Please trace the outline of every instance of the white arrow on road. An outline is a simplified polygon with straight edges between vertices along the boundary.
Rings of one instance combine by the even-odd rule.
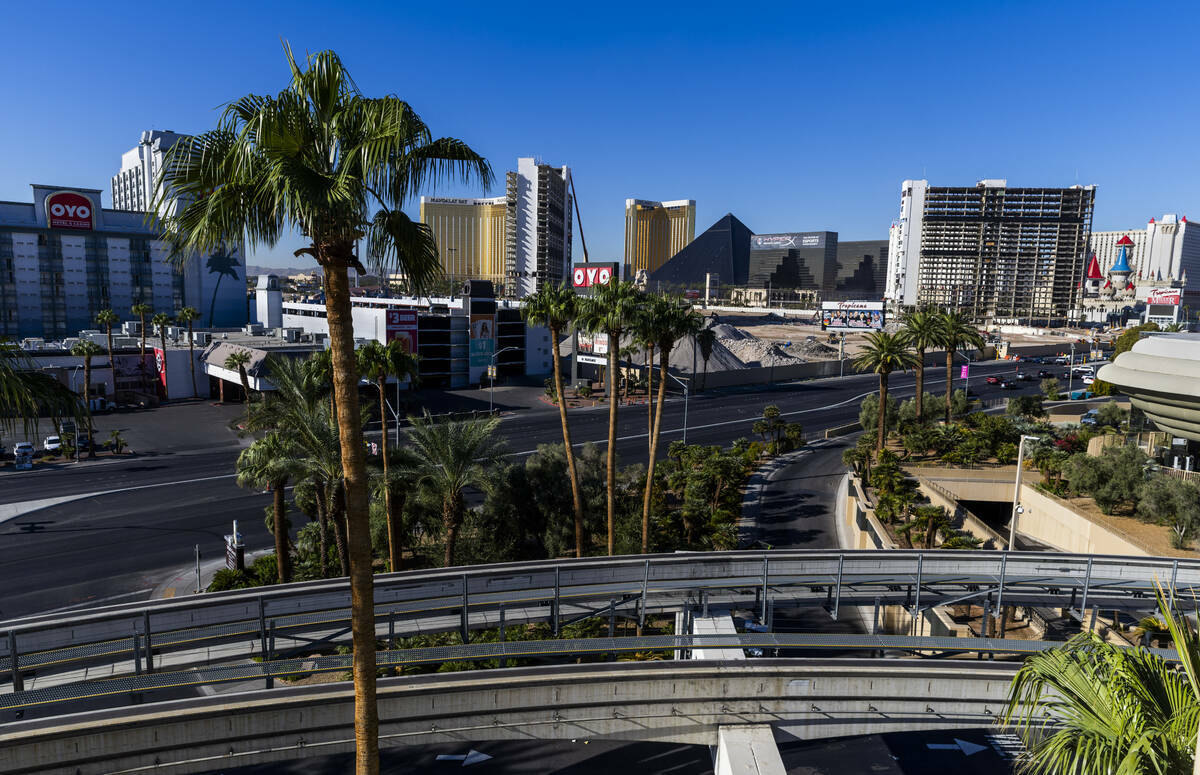
[[[986,746],[981,745],[955,738],[952,744],[927,743],[927,748],[933,750],[960,750],[964,755],[969,756],[982,751],[986,750]]]
[[[462,761],[462,768],[489,760],[493,757],[484,753],[471,749],[469,753],[460,755],[441,754],[436,757],[436,761]]]

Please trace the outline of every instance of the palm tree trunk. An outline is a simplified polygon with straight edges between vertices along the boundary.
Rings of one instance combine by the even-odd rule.
[[[87,355],[84,360],[84,401],[87,417],[87,426],[89,442],[88,459],[94,459],[96,442],[94,435],[92,412],[90,402],[91,357]]]
[[[923,414],[924,363],[925,351],[918,347],[917,352],[919,363],[916,369],[915,400],[915,408],[916,420],[918,424],[921,422]]]
[[[318,520],[320,531],[320,572],[322,578],[326,578],[328,573],[328,512],[326,506],[326,492],[323,484],[317,483],[314,488]]]
[[[394,571],[398,569],[399,565],[398,557],[399,551],[397,544],[398,538],[395,523],[395,515],[392,508],[391,488],[388,476],[388,429],[387,412],[385,393],[386,381],[382,378],[377,382],[380,404],[382,437],[381,442],[381,452],[384,484],[385,516],[387,527],[389,559],[389,570]]]
[[[188,324],[189,352],[189,362],[191,379],[191,383],[193,390],[193,397],[199,397],[198,390],[196,385],[194,353],[194,345],[193,322],[189,319]]]
[[[225,381],[223,378],[219,378],[219,403],[223,404],[225,401],[225,390],[224,385]]]
[[[945,396],[945,422],[948,426],[951,421],[952,393],[953,389],[952,374],[953,356],[955,347],[947,345],[945,360],[945,375],[946,379]]]
[[[291,565],[288,547],[288,534],[285,516],[286,509],[285,486],[285,481],[273,482],[273,527],[278,575],[280,583],[289,583],[291,576]]]
[[[652,450],[652,438],[654,431],[654,422],[653,415],[654,407],[651,398],[653,394],[653,363],[655,348],[652,344],[648,351],[647,360],[647,376],[648,380],[647,395],[648,451]]]
[[[322,262],[331,350],[345,493],[349,545],[353,658],[353,674],[355,693],[356,774],[376,775],[379,770],[378,731],[378,711],[376,703],[376,654],[372,561],[369,526],[366,465],[358,393],[358,380],[346,259],[352,259],[351,246],[345,246],[344,255]]]
[[[703,366],[702,381],[700,389],[702,393],[706,388],[707,370],[709,358],[703,358]]]
[[[615,475],[616,457],[617,403],[610,381],[606,385],[609,401],[609,420],[606,462],[607,548],[609,557],[615,554]],[[619,341],[619,337],[608,331],[610,344],[608,354],[610,375],[616,372],[617,359],[616,347],[612,344]]]
[[[879,373],[879,390],[880,396],[878,418],[878,429],[877,452],[881,452],[884,447],[886,436],[886,407],[888,388],[888,375],[885,373]]]
[[[661,418],[663,406],[665,399],[665,390],[670,350],[664,347],[660,352],[660,379],[658,396],[655,402],[656,406],[652,432],[643,505],[642,526],[642,554],[649,552],[648,539],[649,518],[653,486],[653,481],[659,438],[661,430]]]
[[[443,501],[443,527],[445,536],[444,567],[451,567],[453,562],[453,553],[462,520],[462,502],[460,493],[453,493],[446,496]]]
[[[553,371],[563,437],[565,454],[572,491],[574,511],[574,524],[576,557],[584,557],[583,508],[572,444],[570,435],[560,363],[560,356],[557,344],[552,349]],[[557,328],[551,328],[551,342],[558,343],[561,332]]]
[[[329,512],[333,527],[336,548],[338,555],[341,576],[348,576],[350,572],[348,551],[346,519],[346,508],[344,496],[344,489],[339,485],[334,485],[330,490],[330,501]]]
[[[110,369],[112,373],[113,385],[113,399],[115,403],[117,388],[117,375],[115,363],[114,351],[112,337],[112,328],[111,324],[107,326],[107,340],[108,352],[110,363]]]

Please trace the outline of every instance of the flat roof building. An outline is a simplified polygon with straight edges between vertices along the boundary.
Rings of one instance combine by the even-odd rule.
[[[538,162],[534,157],[518,158],[517,170],[506,173],[506,279],[503,296],[510,298],[523,298],[535,292],[545,284],[562,285],[570,276],[571,267],[573,195],[569,167],[554,167]]]
[[[1067,188],[1009,188],[1003,179],[980,180],[975,187],[931,187],[925,179],[903,181],[900,217],[891,230],[885,296],[899,306],[932,306],[965,310],[976,318],[1002,322],[1063,321],[1076,306],[1081,282],[1084,276],[1095,195],[1095,186],[1074,186]]]
[[[507,276],[507,198],[446,198],[422,196],[420,200],[420,220],[429,226],[436,240],[442,271],[446,277],[457,284],[470,279],[482,279],[503,287]]]
[[[626,277],[633,278],[638,271],[654,272],[693,241],[695,234],[696,200],[655,201],[638,199],[627,199],[625,206],[625,246],[624,257]]]
[[[838,236],[836,232],[821,232],[754,234],[750,239],[748,286],[759,288],[816,291],[822,293],[831,292],[835,286],[837,273]]]

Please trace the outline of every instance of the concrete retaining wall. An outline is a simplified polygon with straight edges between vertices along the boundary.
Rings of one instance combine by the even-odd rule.
[[[1025,511],[1019,518],[1017,528],[1018,532],[1063,551],[1086,554],[1135,555],[1150,556],[1155,554],[1130,536],[1125,536],[1076,512],[1069,503],[1029,485],[1023,484],[1021,490],[1021,502]]]

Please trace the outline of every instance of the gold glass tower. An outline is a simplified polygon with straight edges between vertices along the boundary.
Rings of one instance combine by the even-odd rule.
[[[678,200],[661,202],[636,199],[626,199],[625,257],[625,276],[632,279],[639,270],[655,271],[693,240],[695,236],[695,211],[696,205],[694,200]]]
[[[436,241],[443,271],[447,278],[456,282],[468,279],[488,280],[498,285],[504,285],[506,270],[506,198],[454,198],[420,197],[420,221],[428,225],[432,231]]]

